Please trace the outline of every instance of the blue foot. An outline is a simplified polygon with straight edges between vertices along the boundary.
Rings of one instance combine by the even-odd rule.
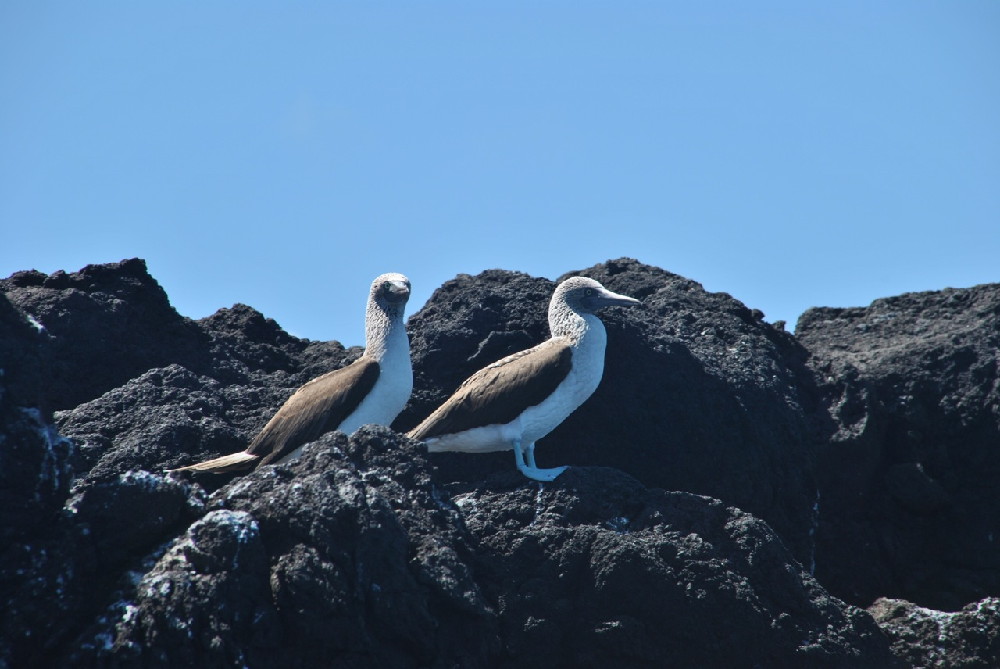
[[[569,468],[565,465],[560,467],[550,468],[545,469],[534,467],[526,467],[521,469],[521,472],[527,477],[534,480],[543,482],[552,481]]]
[[[526,449],[522,446],[520,441],[515,441],[514,446],[515,462],[518,469],[527,477],[534,480],[543,482],[552,481],[565,471],[568,467],[564,466],[560,467],[544,469],[536,466],[534,455],[534,443],[529,443]],[[527,462],[524,460],[527,455]]]

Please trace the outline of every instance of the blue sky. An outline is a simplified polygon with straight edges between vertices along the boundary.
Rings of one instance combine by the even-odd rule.
[[[144,258],[180,313],[197,319],[236,302],[250,304],[298,336],[363,343],[363,304],[370,279],[385,271],[404,271],[414,283],[410,314],[447,278],[497,267],[550,277],[623,255],[682,274],[791,324],[810,306],[853,306],[902,292],[1000,282],[1000,2],[353,2],[51,2],[7,0],[0,10],[0,276],[31,268],[49,272],[136,256]]]

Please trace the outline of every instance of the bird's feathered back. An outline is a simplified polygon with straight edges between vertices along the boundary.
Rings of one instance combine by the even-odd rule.
[[[510,355],[480,370],[467,379],[450,398],[410,433],[410,437],[421,440],[493,424],[504,424],[514,419],[529,407],[543,402],[567,376],[572,366],[572,350],[568,343],[560,339],[550,339],[533,348]]]
[[[262,458],[258,466],[278,461],[299,447],[318,438],[326,432],[336,429],[345,418],[351,414],[370,391],[379,377],[379,364],[370,358],[362,357],[346,367],[329,372],[310,381],[297,390],[276,413],[251,443],[246,452]]]

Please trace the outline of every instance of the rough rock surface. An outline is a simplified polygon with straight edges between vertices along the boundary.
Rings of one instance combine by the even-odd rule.
[[[90,266],[75,274],[22,272],[0,281],[0,514],[0,664],[13,657],[13,666],[24,666],[23,657],[45,657],[91,614],[95,603],[105,599],[118,571],[167,537],[177,523],[190,522],[200,494],[148,473],[217,453],[239,449],[295,388],[316,375],[342,366],[360,354],[360,349],[345,350],[339,343],[298,340],[251,308],[239,304],[196,322],[176,314],[140,259],[118,263]],[[147,496],[135,491],[160,490]],[[54,415],[52,408],[71,407]],[[31,648],[27,656],[16,649]]]
[[[34,391],[44,412],[73,408],[86,401],[92,400],[153,368],[179,364],[193,372],[210,376],[224,383],[271,385],[281,381],[280,373],[299,374],[286,382],[295,388],[301,381],[343,365],[345,352],[340,344],[304,341],[286,334],[276,323],[247,306],[236,304],[198,322],[180,316],[170,305],[165,291],[148,273],[144,260],[132,259],[116,263],[88,266],[77,273],[57,272],[49,276],[36,271],[18,272],[0,282],[0,319],[32,325],[37,339],[29,353],[35,360],[24,360],[46,380]],[[29,355],[21,352],[17,362]],[[18,313],[8,315],[12,307]]]
[[[709,498],[650,490],[616,470],[579,468],[556,483],[542,487],[509,473],[454,495],[436,485],[421,446],[385,428],[364,428],[348,440],[338,433],[325,436],[291,467],[268,467],[229,484],[210,498],[206,513],[177,538],[131,590],[70,645],[61,663],[129,666],[273,666],[602,667],[624,663],[654,666],[892,666],[885,639],[869,616],[830,597],[794,560],[773,531],[759,520]],[[727,643],[716,642],[722,629]]]
[[[646,488],[633,478],[610,468],[574,467],[550,485],[526,485],[517,473],[498,474],[483,484],[449,487],[455,503],[477,543],[476,572],[485,580],[484,594],[496,607],[511,666],[679,666],[893,666],[893,658],[884,651],[884,638],[866,614],[829,596],[799,564],[769,526],[757,518],[708,497]]]
[[[891,640],[894,654],[914,667],[949,669],[990,669],[1000,666],[1000,599],[989,598],[968,605],[959,611],[950,613],[924,608],[906,601],[881,598],[868,609]]]
[[[355,359],[361,349],[297,339],[251,308],[238,304],[197,322],[177,315],[141,260],[89,267],[76,274],[21,272],[0,284],[0,666],[736,666],[995,666],[996,603],[989,556],[941,546],[927,559],[912,549],[946,539],[981,551],[974,535],[993,528],[971,505],[984,502],[993,455],[985,446],[996,427],[996,287],[978,287],[962,306],[934,308],[949,292],[900,297],[918,317],[877,320],[901,325],[893,351],[838,311],[809,322],[795,338],[725,294],[707,294],[697,283],[624,258],[580,272],[644,301],[642,308],[605,310],[609,341],[605,380],[591,401],[538,446],[542,465],[577,464],[552,484],[539,485],[516,474],[509,455],[432,454],[387,428],[365,428],[351,438],[326,434],[294,465],[267,467],[241,478],[163,475],[164,468],[239,449],[301,382]],[[492,271],[447,282],[409,322],[416,374],[415,396],[395,427],[410,428],[475,368],[546,338],[545,308],[554,282],[512,272]],[[915,424],[944,446],[952,478],[936,478],[935,459],[898,457]],[[950,615],[884,599],[866,611],[837,599],[864,605],[916,582],[907,593],[946,595],[966,610]],[[964,580],[918,578],[941,556],[961,559],[953,573],[987,565]],[[889,540],[869,574],[858,546],[881,531]],[[904,507],[912,517],[848,502],[857,491]],[[906,383],[919,408],[905,411],[888,401],[891,383]],[[955,524],[939,523],[941,493]],[[820,533],[814,550],[818,480]]]
[[[482,666],[496,639],[493,617],[468,569],[469,552],[456,515],[432,483],[418,446],[383,427],[362,429],[349,441],[340,433],[327,434],[291,467],[267,467],[228,484],[211,497],[204,514],[168,545],[149,570],[75,641],[61,660],[73,665],[113,663],[119,666],[461,666]]]
[[[144,260],[134,259],[113,264],[91,265],[76,273],[58,272],[48,275],[35,271],[18,272],[0,282],[0,291],[38,330],[40,335],[39,350],[46,380],[44,397],[45,409],[61,409],[73,407],[119,385],[150,368],[166,364],[173,358],[182,358],[188,366],[197,366],[207,347],[207,340],[190,320],[181,318],[170,305],[166,293],[147,272]],[[115,358],[107,364],[94,364],[97,360],[106,361],[109,351],[115,351]]]
[[[876,301],[866,308],[810,310],[801,317],[795,334],[811,354],[809,363],[823,398],[823,410],[816,421],[822,434],[818,468],[822,500],[817,551],[817,576],[840,597],[865,606],[879,596],[901,598],[937,609],[954,610],[1000,591],[1000,495],[996,495],[1000,471],[1000,284],[968,288],[908,294]]]
[[[44,405],[44,375],[39,351],[42,335],[37,327],[0,292],[0,546],[8,545],[28,530],[45,521],[60,508],[68,492],[73,473],[69,462],[73,451],[73,443],[61,439],[40,407]]]

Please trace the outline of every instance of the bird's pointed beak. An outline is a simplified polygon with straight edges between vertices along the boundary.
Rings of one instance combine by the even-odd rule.
[[[392,281],[387,284],[388,296],[391,300],[396,302],[408,300],[411,290],[409,283],[402,281]]]
[[[595,297],[595,301],[598,307],[615,306],[624,306],[628,307],[642,304],[639,300],[604,289],[604,291]]]

